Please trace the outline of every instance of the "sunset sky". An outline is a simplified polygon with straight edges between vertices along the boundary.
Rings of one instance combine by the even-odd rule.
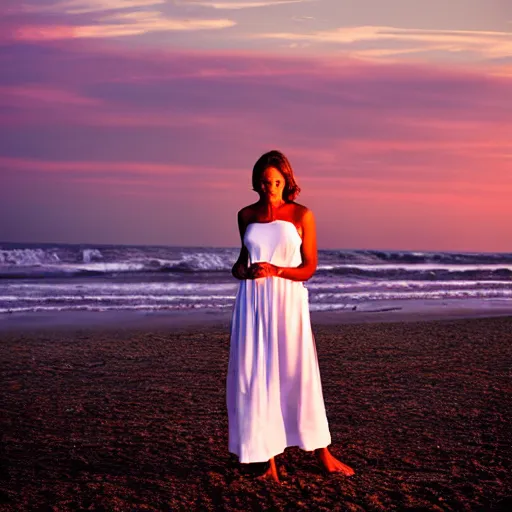
[[[0,241],[224,246],[239,245],[235,212],[258,197],[251,189],[251,168],[262,152],[279,148],[289,157],[303,191],[298,199],[316,214],[319,248],[481,251],[512,252],[512,1],[501,0],[1,0],[0,11]]]

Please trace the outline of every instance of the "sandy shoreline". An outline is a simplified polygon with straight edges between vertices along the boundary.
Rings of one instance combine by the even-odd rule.
[[[293,447],[277,458],[284,484],[278,485],[253,479],[256,468],[242,466],[227,451],[227,420],[224,402],[224,384],[228,353],[226,319],[208,326],[182,325],[180,329],[161,326],[92,328],[88,325],[6,330],[0,334],[0,373],[2,381],[0,428],[2,435],[0,502],[1,510],[249,510],[253,508],[283,510],[504,510],[512,508],[512,373],[512,317],[414,322],[374,323],[317,324],[313,315],[325,400],[333,441],[333,452],[357,470],[351,479],[323,474],[314,457]]]
[[[223,311],[193,310],[137,311],[75,311],[15,313],[0,315],[0,333],[25,331],[92,329],[100,331],[116,330],[120,327],[141,331],[158,329],[173,330],[215,328],[228,329],[231,316],[231,307]],[[459,299],[441,300],[437,299],[376,301],[360,305],[355,310],[351,308],[320,312],[316,311],[311,312],[312,323],[316,325],[335,325],[361,323],[407,322],[512,316],[512,300],[486,299]]]

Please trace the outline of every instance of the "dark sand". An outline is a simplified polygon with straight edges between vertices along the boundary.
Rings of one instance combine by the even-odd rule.
[[[227,451],[227,422],[224,390],[229,338],[225,326],[181,330],[85,329],[6,332],[0,334],[0,427],[2,432],[0,482],[0,509],[5,511],[38,510],[426,510],[512,510],[512,368],[512,317],[481,319],[315,326],[325,400],[333,439],[332,452],[357,470],[353,478],[324,474],[314,455],[292,447],[277,458],[283,484],[254,479],[265,468],[241,465]]]

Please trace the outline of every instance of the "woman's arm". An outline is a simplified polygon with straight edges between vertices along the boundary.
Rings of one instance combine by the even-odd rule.
[[[301,250],[302,256],[302,264],[297,267],[278,267],[269,263],[256,263],[251,266],[252,276],[255,278],[275,276],[296,281],[305,281],[311,278],[314,274],[316,270],[318,261],[317,250],[316,229],[314,216],[311,210],[307,210],[304,215],[302,221],[302,228],[303,234]]]
[[[241,248],[239,256],[232,268],[232,274],[236,279],[243,280],[249,278],[248,266],[249,258],[249,254],[247,248],[245,247],[243,239],[247,225],[243,214],[243,210],[238,212],[238,224],[241,241]]]

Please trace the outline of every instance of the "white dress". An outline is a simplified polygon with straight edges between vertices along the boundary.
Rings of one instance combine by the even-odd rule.
[[[263,462],[280,453],[288,446],[297,446],[308,451],[328,446],[331,441],[325,410],[316,349],[311,327],[308,302],[308,292],[303,283],[278,277],[241,280],[235,302],[231,323],[230,353],[227,380],[227,403],[229,426],[229,451],[238,455],[241,463]],[[267,262],[283,267],[298,267],[301,263],[301,239],[294,224],[283,219],[270,222],[249,224],[244,235],[244,244],[249,251],[250,263]]]

